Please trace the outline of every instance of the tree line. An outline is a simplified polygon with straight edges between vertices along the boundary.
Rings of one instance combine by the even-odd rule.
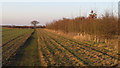
[[[112,14],[106,13],[100,17],[99,16],[98,18],[96,13],[93,12],[95,11],[91,11],[91,12],[88,17],[78,17],[71,19],[64,18],[56,21],[54,21],[51,23],[46,25],[46,28],[56,30],[60,30],[66,33],[72,32],[86,34],[93,35],[99,37],[107,38],[108,39],[113,37],[114,36],[118,35],[118,32],[119,30],[120,31],[119,29],[118,31],[118,23],[118,18]]]

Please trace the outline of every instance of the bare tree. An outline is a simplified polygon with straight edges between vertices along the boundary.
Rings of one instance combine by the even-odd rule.
[[[40,22],[33,20],[35,21],[33,21],[30,23],[34,25],[34,29],[36,29],[36,25]]]
[[[90,15],[89,13],[89,18],[97,18],[97,15],[92,9]]]

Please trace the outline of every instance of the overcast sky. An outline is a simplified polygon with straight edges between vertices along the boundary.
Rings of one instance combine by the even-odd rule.
[[[94,2],[96,0],[93,0],[93,2],[90,2],[88,0],[84,0],[87,2],[71,2],[73,1],[69,2],[6,2],[2,3],[2,24],[23,25],[30,25],[30,23],[32,20],[36,20],[40,22],[41,25],[46,25],[44,24],[49,23],[53,21],[53,20],[57,20],[62,18],[64,17],[68,18],[72,18],[80,16],[88,16],[88,15],[90,12],[90,10],[95,10],[99,17],[102,13],[103,15],[105,11],[110,12],[113,10],[114,14],[117,15],[118,11],[118,4],[116,0],[116,2],[112,0],[109,0],[109,3],[108,1],[107,3],[108,0],[104,1],[106,0],[101,0],[99,0],[104,2]]]

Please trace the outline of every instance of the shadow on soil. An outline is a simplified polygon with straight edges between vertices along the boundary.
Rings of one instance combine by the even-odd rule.
[[[5,66],[17,66],[15,64],[17,59],[19,59],[24,56],[23,54],[24,50],[30,43],[33,39],[35,39],[33,36],[33,35],[35,32],[34,30],[31,35],[21,47],[20,45],[20,48],[16,51],[14,55],[10,57],[11,58],[7,60],[9,61],[4,65],[3,64],[3,68]]]

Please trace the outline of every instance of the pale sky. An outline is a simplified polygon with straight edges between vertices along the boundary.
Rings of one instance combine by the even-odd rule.
[[[62,18],[64,17],[68,18],[72,18],[80,16],[88,16],[88,15],[90,12],[90,10],[95,10],[99,17],[102,13],[103,15],[105,11],[110,12],[113,10],[114,13],[117,17],[118,11],[118,6],[117,1],[109,0],[110,1],[106,0],[107,1],[103,0],[99,0],[102,2],[93,2],[97,0],[94,0],[90,2],[87,0],[83,0],[87,2],[62,2],[63,0],[60,2],[52,2],[54,0],[51,0],[51,2],[15,2],[16,1],[12,2],[6,2],[2,3],[2,24],[7,25],[7,24],[14,25],[30,25],[30,23],[32,20],[36,20],[40,22],[41,25],[46,25],[44,24],[49,23],[53,21],[53,20],[57,20]],[[28,0],[23,0],[26,1]],[[34,0],[29,0],[32,1]]]
[[[0,0],[0,2],[116,2],[120,1],[120,0]]]

